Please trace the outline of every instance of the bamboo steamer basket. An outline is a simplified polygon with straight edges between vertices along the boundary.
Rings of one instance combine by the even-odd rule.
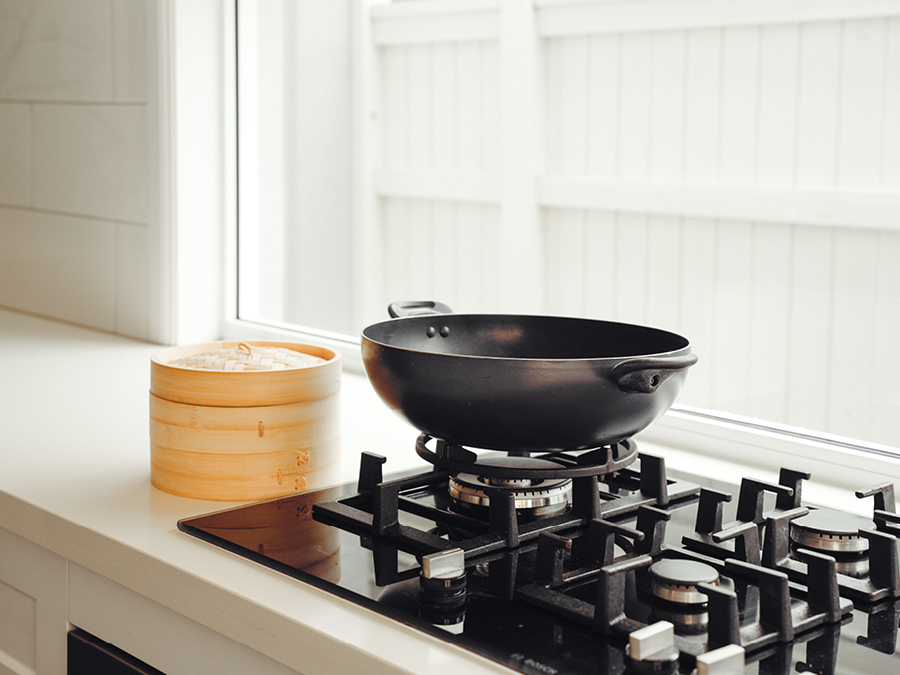
[[[332,485],[337,476],[340,447],[339,397],[340,393],[341,356],[326,348],[291,343],[222,341],[168,349],[151,358],[150,415],[151,483],[160,490],[181,496],[222,501],[246,501],[267,499]],[[176,365],[186,359],[222,350],[258,350],[267,348],[284,349],[324,359],[318,363],[301,367],[283,365],[281,370],[272,370],[264,363],[262,369],[237,371],[213,370]]]

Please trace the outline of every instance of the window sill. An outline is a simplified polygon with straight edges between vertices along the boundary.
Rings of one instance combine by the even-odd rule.
[[[696,410],[676,409],[669,412],[639,436],[642,450],[652,452],[654,447],[664,448],[663,453],[672,469],[686,473],[713,476],[735,483],[746,476],[777,483],[780,468],[806,471],[812,476],[804,485],[804,495],[810,502],[832,504],[851,511],[867,514],[872,510],[872,501],[855,498],[855,492],[877,484],[900,479],[900,457],[891,448],[874,446],[868,448],[844,439],[826,439],[805,435],[788,428],[780,429],[745,420],[719,418]]]

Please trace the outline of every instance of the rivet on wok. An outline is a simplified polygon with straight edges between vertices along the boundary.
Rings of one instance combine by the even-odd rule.
[[[450,331],[449,327],[445,326],[443,327],[442,327],[440,331],[440,335],[445,338],[449,336]]]
[[[432,326],[427,329],[426,334],[428,338],[434,337],[436,333],[436,329]]]

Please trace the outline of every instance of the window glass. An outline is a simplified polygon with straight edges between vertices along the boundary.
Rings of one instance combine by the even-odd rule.
[[[433,2],[238,1],[240,316],[357,335],[365,325],[387,318],[386,305],[393,300],[438,300],[461,312],[571,315],[655,326],[687,336],[700,359],[687,378],[679,403],[898,447],[900,359],[894,344],[900,320],[900,50],[900,16],[863,16],[863,5],[848,3],[838,13],[812,5],[740,6],[711,2],[708,12],[692,17],[639,3],[488,4]]]

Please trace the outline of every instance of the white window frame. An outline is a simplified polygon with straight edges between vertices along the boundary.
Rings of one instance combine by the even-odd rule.
[[[235,59],[235,20],[233,0],[194,0],[190,3],[163,0],[150,10],[154,36],[150,58],[159,84],[150,134],[159,143],[157,230],[151,255],[159,260],[160,280],[153,292],[160,327],[155,337],[159,342],[178,343],[216,339],[275,339],[321,344],[342,352],[349,377],[363,373],[358,338],[284,325],[244,321],[236,317],[237,296],[236,147],[234,67]],[[873,473],[900,484],[900,456],[897,449],[835,437],[800,433],[796,429],[678,406],[640,435],[642,446],[661,451],[672,466],[683,471],[734,479],[744,475],[774,480],[781,466],[809,471],[820,488],[819,498],[851,496],[843,506],[865,513],[872,505],[852,500],[852,492],[867,486]],[[194,134],[219,140],[199,147],[182,142]],[[212,166],[220,169],[216,182],[204,178]],[[196,87],[198,81],[214,82],[214,87]],[[367,179],[361,170],[356,178],[361,187]],[[196,59],[197,49],[204,50],[205,59]],[[192,280],[207,279],[198,289]],[[199,247],[194,244],[204,237],[206,245]]]

